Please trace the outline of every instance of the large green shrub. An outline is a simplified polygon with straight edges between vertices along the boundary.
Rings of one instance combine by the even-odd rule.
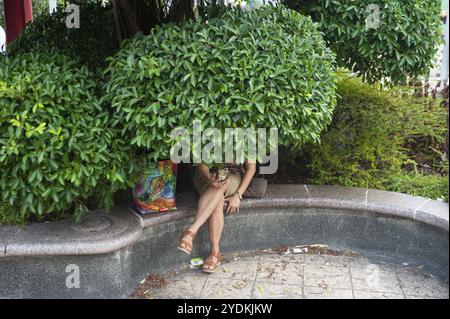
[[[154,158],[163,158],[169,155],[171,129],[180,126],[191,128],[194,119],[201,119],[203,127],[278,127],[280,144],[298,146],[308,140],[317,141],[322,130],[330,121],[335,102],[335,80],[333,70],[334,56],[327,48],[316,26],[310,19],[283,7],[265,7],[260,9],[247,11],[227,10],[220,18],[207,21],[187,21],[179,25],[170,24],[154,28],[149,36],[138,35],[126,44],[114,57],[105,73],[109,81],[105,88],[105,97],[115,110],[115,124],[120,125],[129,138],[131,144],[148,149]]]
[[[66,23],[66,19],[69,14],[65,12],[63,6],[59,6],[57,12],[51,15],[47,14],[41,14],[29,25],[24,29],[21,35],[8,46],[8,55],[13,56],[24,53],[44,51],[53,51],[77,58],[83,63],[92,68],[105,65],[105,59],[113,54],[117,48],[114,21],[114,14],[111,5],[105,7],[101,6],[99,2],[90,0],[80,4],[80,28],[67,28]]]
[[[330,127],[321,136],[321,145],[307,145],[302,152],[308,171],[310,182],[320,184],[338,184],[347,186],[366,187],[405,192],[416,195],[429,196],[434,198],[443,197],[448,199],[448,193],[444,192],[446,178],[448,181],[448,160],[442,159],[439,153],[433,150],[445,141],[447,111],[430,98],[416,97],[403,88],[380,91],[377,87],[362,83],[361,80],[343,75],[338,84],[338,101]]]
[[[124,187],[134,166],[131,157],[127,152],[127,143],[115,138],[116,133],[110,127],[110,117],[108,112],[103,110],[96,96],[96,84],[86,67],[80,68],[76,62],[62,55],[41,53],[21,55],[15,58],[1,57],[0,64],[0,169],[0,197],[14,209],[10,210],[22,220],[27,220],[33,215],[39,218],[53,212],[74,211],[80,213],[85,210],[84,201],[93,194],[100,200],[99,206],[111,204],[112,193],[119,188]]]
[[[398,173],[406,157],[401,151],[403,140],[401,135],[403,122],[398,100],[387,92],[380,92],[378,88],[361,83],[359,79],[345,77],[338,83],[338,93],[340,97],[333,116],[332,125],[321,135],[321,145],[309,145],[303,152],[310,157],[309,172],[311,176],[311,182],[319,184],[336,184],[357,187],[368,187],[382,189],[385,178]]]
[[[372,82],[388,77],[395,83],[399,81],[405,81],[407,77],[416,77],[427,73],[434,60],[440,38],[440,0],[293,0],[285,0],[288,6],[312,16],[314,20],[320,23],[320,28],[323,32],[329,46],[336,52],[339,64],[359,72],[363,77]],[[378,28],[369,14],[373,13],[372,6],[377,6],[379,10],[379,23]]]

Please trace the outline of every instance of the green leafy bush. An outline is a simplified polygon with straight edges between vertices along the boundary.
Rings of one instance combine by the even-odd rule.
[[[403,88],[397,88],[380,91],[377,87],[362,83],[360,79],[341,74],[337,92],[339,96],[331,125],[321,136],[321,145],[307,145],[299,155],[304,159],[309,182],[319,184],[337,184],[346,186],[363,187],[396,191],[435,198],[448,198],[448,193],[444,192],[446,179],[448,184],[448,160],[442,159],[440,154],[434,151],[432,147],[443,143],[445,138],[447,111],[430,98],[417,98]],[[430,170],[418,169],[419,165],[416,161],[422,160],[427,157],[426,163],[430,163]]]
[[[113,192],[126,185],[134,166],[131,154],[127,152],[128,144],[114,137],[118,134],[110,127],[110,114],[103,110],[96,96],[96,84],[86,67],[80,68],[76,61],[62,55],[40,53],[21,55],[15,58],[2,57],[0,63],[0,172],[0,197],[12,207],[12,211],[20,220],[26,220],[33,216],[40,218],[53,212],[75,211],[78,215],[86,210],[84,203],[93,194],[99,199],[99,205],[110,206]]]
[[[284,0],[288,6],[312,16],[315,21],[319,22],[328,44],[336,53],[340,65],[359,72],[367,81],[374,82],[388,76],[395,83],[406,80],[406,77],[416,77],[427,73],[434,60],[435,55],[440,39],[440,0],[293,0]],[[379,9],[379,24],[376,28],[376,20],[371,19],[372,8],[375,4]]]
[[[347,186],[376,188],[382,189],[386,177],[397,174],[406,158],[401,149],[403,142],[402,133],[402,115],[398,99],[387,92],[380,92],[377,88],[362,83],[359,79],[344,77],[338,84],[338,91],[339,99],[333,117],[332,123],[326,132],[321,135],[321,145],[310,145],[302,152],[310,156],[309,170],[311,175],[311,182],[319,184],[337,184]]]
[[[67,28],[66,23],[66,19],[69,14],[65,12],[63,6],[58,7],[58,11],[52,15],[46,14],[41,14],[29,25],[24,30],[21,35],[8,46],[8,55],[13,56],[24,53],[37,52],[42,50],[49,51],[53,51],[73,57],[77,57],[82,63],[87,65],[92,68],[106,65],[105,61],[106,57],[111,56],[117,48],[114,23],[114,14],[111,6],[104,7],[95,1],[88,1],[80,5],[80,28]]]
[[[280,144],[298,146],[308,140],[318,141],[321,130],[330,122],[335,102],[335,79],[333,71],[334,56],[326,47],[321,35],[310,19],[283,7],[269,7],[249,11],[228,10],[221,15],[220,19],[211,19],[207,22],[190,20],[178,25],[170,24],[154,28],[149,36],[138,35],[130,41],[115,55],[105,73],[109,81],[105,86],[106,98],[115,110],[115,124],[122,127],[131,144],[147,148],[154,159],[168,157],[170,148],[170,133],[173,128],[180,126],[191,128],[194,119],[201,119],[203,127],[278,127]]]

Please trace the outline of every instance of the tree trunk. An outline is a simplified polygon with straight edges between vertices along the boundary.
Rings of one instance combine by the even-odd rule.
[[[169,5],[169,0],[113,0],[116,27],[119,43],[122,43],[123,40],[131,37],[141,30],[145,35],[155,26],[170,22],[178,23],[186,19],[194,18],[194,0],[172,0]]]
[[[138,20],[137,11],[137,0],[113,0],[113,4],[115,20],[117,34],[119,45],[126,39],[131,37],[138,32],[141,31]]]

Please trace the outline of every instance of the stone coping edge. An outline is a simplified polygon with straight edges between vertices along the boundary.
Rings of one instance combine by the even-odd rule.
[[[109,214],[100,210],[91,212],[78,224],[74,223],[72,219],[46,223],[37,223],[24,226],[0,225],[0,257],[75,255],[93,255],[113,252],[132,244],[140,239],[143,229],[159,224],[193,217],[195,210],[195,199],[194,195],[177,194],[178,210],[170,213],[157,213],[143,216],[134,213],[125,206],[115,206]],[[265,197],[260,199],[245,199],[241,204],[241,209],[246,213],[251,213],[251,209],[266,208],[285,208],[292,207],[323,208],[349,210],[364,213],[377,213],[394,217],[414,220],[440,228],[448,232],[449,228],[449,205],[445,202],[398,193],[369,189],[334,186],[270,184]]]

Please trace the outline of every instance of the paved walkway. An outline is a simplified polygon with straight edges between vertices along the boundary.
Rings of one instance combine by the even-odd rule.
[[[139,297],[150,298],[278,298],[312,299],[319,298],[388,298],[449,298],[449,290],[448,285],[422,273],[419,269],[406,266],[395,266],[387,264],[373,264],[363,257],[355,257],[309,254],[293,254],[280,255],[273,252],[261,252],[256,254],[243,256],[229,255],[215,274],[208,275],[196,269],[190,269],[163,275],[153,275],[142,281],[140,286],[137,290]]]

